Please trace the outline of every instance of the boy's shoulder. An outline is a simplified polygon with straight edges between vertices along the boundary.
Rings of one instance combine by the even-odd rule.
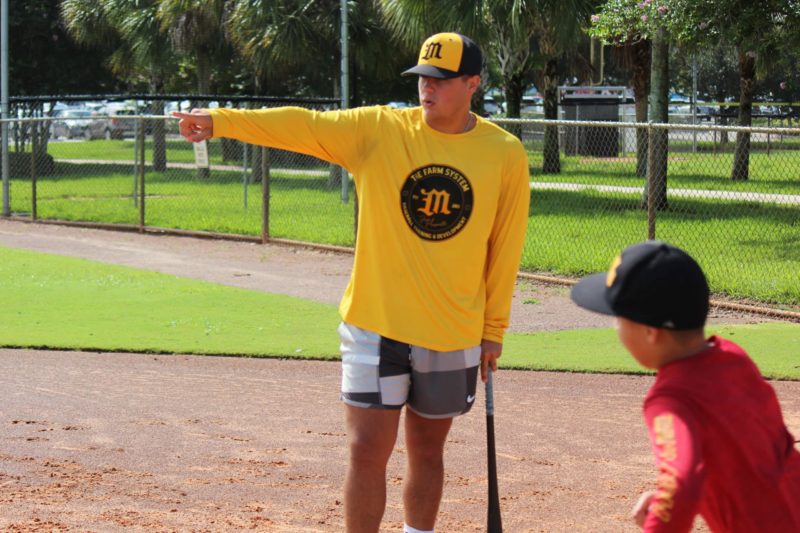
[[[717,336],[713,336],[708,339],[708,348],[694,355],[669,363],[658,370],[655,383],[646,397],[646,402],[660,395],[669,395],[687,399],[694,398],[706,398],[711,401],[715,396],[733,393],[738,389],[748,388],[753,384],[764,381],[758,368],[743,348],[730,340]]]

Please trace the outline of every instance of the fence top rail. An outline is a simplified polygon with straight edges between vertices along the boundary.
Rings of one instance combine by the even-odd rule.
[[[499,124],[529,124],[549,126],[583,126],[605,128],[655,129],[699,131],[715,131],[760,133],[794,135],[800,135],[800,128],[774,127],[764,127],[760,126],[754,127],[680,124],[660,123],[644,123],[609,121],[584,121],[560,120],[506,118],[492,118],[488,121]]]
[[[154,101],[181,101],[185,100],[201,102],[213,101],[224,102],[245,102],[249,101],[266,102],[328,103],[339,104],[340,98],[317,97],[263,96],[239,95],[215,95],[207,94],[203,95],[181,94],[88,94],[86,95],[49,95],[27,96],[11,96],[8,102],[15,103],[68,101],[72,102],[81,101],[124,101],[131,100]]]
[[[0,123],[23,123],[46,122],[73,121],[87,121],[110,119],[133,120],[141,119],[146,120],[165,120],[169,119],[178,120],[170,115],[133,115],[99,114],[85,117],[36,117],[14,118],[0,119]]]
[[[800,136],[800,128],[723,126],[657,123],[614,122],[610,121],[581,121],[530,119],[502,118],[493,118],[489,121],[498,124],[529,124],[549,126],[573,126],[607,128],[652,129],[708,132],[709,131],[779,134],[794,136]],[[47,122],[70,120],[82,120],[89,121],[99,119],[143,120],[178,120],[170,115],[112,115],[94,115],[87,117],[37,117],[0,119],[0,124]]]

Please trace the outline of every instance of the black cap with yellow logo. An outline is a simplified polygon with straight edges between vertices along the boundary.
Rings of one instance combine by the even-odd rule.
[[[571,291],[571,299],[581,307],[604,314],[623,317],[636,322],[656,327],[678,330],[689,330],[704,327],[709,307],[709,288],[701,268],[687,253],[678,248],[660,241],[647,241],[626,248],[613,262],[608,272],[591,275],[578,282]]]
[[[430,37],[423,43],[419,55],[417,65],[403,72],[402,76],[419,75],[443,79],[454,78],[463,75],[480,75],[482,66],[482,55],[480,49],[469,37],[456,33],[439,33]]]

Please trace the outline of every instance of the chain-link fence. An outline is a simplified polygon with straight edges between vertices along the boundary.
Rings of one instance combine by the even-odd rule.
[[[532,207],[523,262],[524,269],[569,275],[606,269],[610,258],[631,243],[650,238],[658,238],[683,247],[696,257],[708,274],[713,291],[739,298],[797,306],[800,300],[800,129],[751,128],[599,122],[514,121],[502,120],[502,126],[521,133],[531,159]]]
[[[649,238],[660,238],[689,250],[707,271],[713,292],[741,299],[778,304],[797,311],[800,301],[800,129],[751,128],[623,123],[497,119],[498,123],[521,137],[529,153],[531,173],[531,210],[522,270],[568,276],[607,269],[610,259],[627,245]],[[352,247],[355,233],[355,190],[340,168],[307,156],[220,139],[209,140],[205,154],[178,136],[176,120],[162,116],[133,115],[93,116],[68,121],[63,117],[10,120],[10,210],[13,215],[38,219],[87,222],[237,235],[256,240],[283,239]]]

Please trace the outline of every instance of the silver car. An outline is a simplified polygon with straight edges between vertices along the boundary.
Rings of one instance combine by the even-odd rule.
[[[51,132],[53,138],[59,138],[72,139],[81,138],[87,140],[121,138],[121,132],[117,132],[115,126],[110,119],[96,116],[96,112],[88,109],[76,108],[72,109],[66,109],[58,112],[57,116],[60,120],[53,121]]]

